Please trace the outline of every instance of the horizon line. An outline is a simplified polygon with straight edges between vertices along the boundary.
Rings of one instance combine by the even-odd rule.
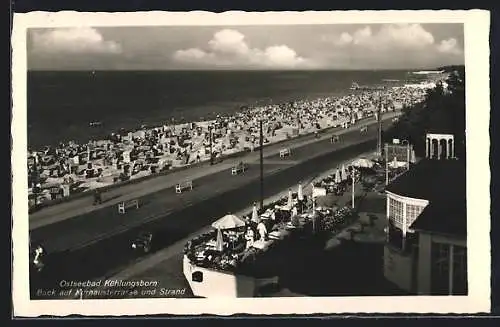
[[[442,68],[453,67],[465,67],[465,64],[452,64],[450,65],[445,65],[437,67],[391,68],[340,68],[318,69],[239,69],[151,69],[146,68],[138,69],[94,69],[90,68],[74,69],[27,69],[27,72],[106,72],[309,72],[354,71],[429,71],[435,71],[442,70]]]

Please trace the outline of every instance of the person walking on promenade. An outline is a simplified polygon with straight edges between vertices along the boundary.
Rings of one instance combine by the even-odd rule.
[[[94,200],[93,205],[102,204],[102,197],[101,193],[99,189],[96,189],[94,193]]]

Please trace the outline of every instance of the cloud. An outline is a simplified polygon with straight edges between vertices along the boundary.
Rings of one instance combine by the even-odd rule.
[[[226,29],[216,32],[213,37],[208,43],[212,51],[222,53],[241,55],[247,55],[250,50],[244,39],[246,37],[239,32],[235,30]]]
[[[199,49],[195,48],[190,48],[192,49],[182,50],[178,50],[175,54],[176,59],[180,60],[181,61],[185,61],[189,62],[194,61],[206,59],[209,55],[209,54]]]
[[[251,48],[245,39],[245,35],[236,30],[228,29],[217,31],[209,42],[206,50],[198,48],[183,49],[175,51],[173,55],[174,60],[185,63],[198,64],[214,66],[237,67],[270,68],[268,69],[279,68],[302,68],[310,65],[310,61],[298,55],[296,51],[286,45],[275,45],[267,47],[263,49],[255,48]]]
[[[420,24],[394,24],[389,25],[383,25],[375,34],[369,26],[357,30],[352,34],[345,32],[340,35],[337,39],[333,39],[335,44],[341,46],[348,46],[352,45],[371,48],[420,48],[425,47],[434,43],[434,38],[432,34],[424,29]]]
[[[459,47],[457,39],[451,38],[437,42],[434,35],[419,24],[386,24],[379,27],[365,26],[349,32],[344,32],[334,35],[322,35],[321,40],[325,43],[335,48],[330,52],[334,53],[330,57],[337,61],[340,66],[342,62],[347,62],[351,65],[366,68],[392,67],[419,66],[430,66],[451,61],[456,62],[463,60],[460,56],[464,53]]]
[[[438,51],[442,53],[455,54],[461,54],[462,52],[458,47],[457,41],[455,38],[451,38],[446,40],[442,40],[437,47]]]
[[[106,41],[100,32],[93,28],[85,27],[81,28],[67,28],[44,31],[35,31],[33,34],[33,52],[59,53],[110,53],[114,54],[123,52],[122,51],[121,45],[113,41]]]

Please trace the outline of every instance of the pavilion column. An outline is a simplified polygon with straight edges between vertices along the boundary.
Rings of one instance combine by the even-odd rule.
[[[387,216],[386,225],[386,242],[389,242],[389,237],[390,219],[390,197],[388,196],[386,196],[386,218]]]
[[[437,159],[439,160],[443,159],[441,158],[442,154],[442,141],[441,143],[442,139],[440,138],[438,138],[438,154]]]
[[[446,155],[447,153],[446,158],[446,159],[450,159],[450,155],[451,147],[450,139],[447,139],[446,142],[446,150],[447,148]]]
[[[434,152],[433,139],[434,138],[429,138],[429,148],[430,146],[429,157],[431,159],[433,159]]]
[[[454,248],[453,244],[450,244],[449,247],[449,258],[448,283],[448,293],[449,295],[453,295],[454,277]]]
[[[405,251],[406,249],[406,244],[407,226],[407,206],[406,202],[403,202],[403,217],[402,236],[403,236],[402,243],[402,251]]]
[[[426,155],[426,158],[429,158],[430,155],[429,150],[429,139],[427,136],[426,141],[426,153],[425,151]]]
[[[453,138],[450,145],[451,151],[450,150],[451,154],[452,159],[453,158],[455,157],[454,146],[454,142]]]

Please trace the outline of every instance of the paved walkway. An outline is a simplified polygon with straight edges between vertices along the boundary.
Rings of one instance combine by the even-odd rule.
[[[223,162],[212,166],[207,163],[200,166],[195,167],[165,175],[152,178],[139,182],[111,189],[103,194],[104,203],[100,205],[92,205],[93,199],[91,192],[88,196],[48,207],[34,213],[29,216],[31,230],[61,221],[105,207],[113,206],[121,202],[137,198],[169,188],[172,188],[181,181],[198,179],[224,170],[228,170],[240,161],[244,161],[248,163],[258,162],[260,154],[257,150],[242,157],[225,159]],[[293,139],[288,142],[278,144],[274,144],[264,148],[264,157],[268,157],[276,155],[277,151],[285,147],[293,148],[297,148],[328,139],[334,134],[341,135],[351,131],[356,130],[363,126],[367,126],[374,125],[376,121],[370,120],[351,127],[347,129],[335,129],[323,134],[318,138],[309,135],[299,139]],[[386,122],[394,117],[399,115],[399,113],[389,113],[383,118]]]
[[[142,274],[154,267],[177,256],[182,252],[187,241],[213,228],[209,225],[182,239],[172,245],[149,256],[126,268],[109,279],[124,280],[132,278]],[[311,180],[303,181],[304,189],[304,194],[311,194],[311,183],[313,180],[322,179],[335,172],[336,167],[333,168],[325,172],[320,173]],[[288,190],[284,190],[267,199],[263,202],[266,205],[279,199],[288,194]],[[351,197],[351,192],[346,192],[343,196],[338,199],[338,203],[346,203],[350,201]],[[235,215],[240,216],[250,213],[252,209],[252,204],[244,209],[234,213]],[[359,182],[355,192],[359,195],[360,191]],[[367,156],[374,153],[370,152],[363,155]],[[156,276],[148,276],[152,278]]]

